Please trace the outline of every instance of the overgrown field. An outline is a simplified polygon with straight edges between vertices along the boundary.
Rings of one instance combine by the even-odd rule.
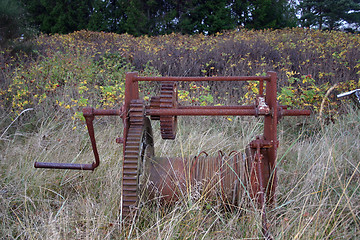
[[[276,71],[279,77],[278,94],[280,103],[313,110],[313,115],[309,117],[283,119],[279,126],[280,147],[278,152],[279,174],[278,200],[275,208],[268,210],[269,229],[275,239],[356,239],[360,237],[360,170],[360,113],[347,98],[339,102],[335,97],[337,93],[360,88],[360,36],[346,33],[297,29],[254,31],[241,29],[212,36],[197,35],[189,36],[175,34],[155,37],[140,37],[83,31],[66,35],[40,36],[34,40],[33,50],[15,55],[8,50],[1,50],[0,131],[0,238],[5,239],[256,239],[261,239],[261,213],[244,202],[230,211],[225,211],[221,203],[210,203],[203,199],[187,197],[172,206],[165,207],[152,203],[145,204],[139,215],[131,224],[123,225],[120,219],[121,175],[122,149],[114,140],[121,135],[122,124],[119,118],[96,118],[95,125],[102,164],[93,172],[33,169],[33,161],[44,161],[87,163],[93,161],[91,147],[81,112],[84,106],[103,108],[118,108],[123,101],[125,72],[138,71],[140,75],[203,76],[230,75],[262,75],[269,71]],[[261,119],[232,117],[214,118],[180,118],[179,132],[175,141],[161,141],[158,123],[153,124],[156,156],[193,156],[204,150],[215,155],[218,150],[229,152],[233,150],[243,151],[248,142],[261,132],[262,124]],[[238,85],[205,83],[182,85],[178,96],[182,104],[210,105],[219,104],[242,104],[252,102],[257,90],[256,83]],[[142,84],[142,96],[146,101],[158,91],[158,85]]]

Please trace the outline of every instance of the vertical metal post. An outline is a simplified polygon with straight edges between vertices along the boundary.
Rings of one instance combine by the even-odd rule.
[[[276,72],[269,72],[267,73],[270,77],[270,81],[267,83],[265,100],[270,109],[271,113],[265,117],[264,122],[264,140],[270,141],[271,147],[266,150],[266,158],[269,162],[271,177],[269,180],[268,185],[266,186],[268,194],[268,200],[271,204],[275,202],[275,191],[277,183],[276,164],[276,157],[278,144],[277,135],[278,110],[277,103],[277,76]]]
[[[126,74],[125,86],[125,90],[124,109],[126,110],[126,114],[128,112],[130,105],[131,100],[136,99],[140,96],[139,95],[138,82],[133,80],[137,77],[137,72],[131,72]]]
[[[263,80],[259,80],[259,95],[262,96],[263,96],[264,82]]]

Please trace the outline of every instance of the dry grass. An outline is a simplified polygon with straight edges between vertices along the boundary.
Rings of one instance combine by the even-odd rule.
[[[189,198],[172,206],[162,207],[155,201],[145,204],[138,217],[125,226],[120,220],[120,210],[121,149],[114,140],[122,126],[118,120],[97,120],[95,124],[102,163],[95,172],[85,172],[61,170],[42,170],[33,168],[33,161],[89,162],[93,160],[86,129],[78,126],[73,131],[73,122],[50,116],[36,123],[36,129],[27,130],[26,125],[14,124],[0,141],[0,172],[1,176],[0,189],[0,235],[2,239],[198,239],[261,239],[261,217],[259,212],[244,204],[231,211],[225,211],[221,203],[210,203],[203,199],[198,200]],[[279,135],[281,146],[279,150],[279,175],[278,202],[276,208],[268,210],[269,228],[275,239],[356,239],[360,237],[360,191],[358,183],[360,179],[360,117],[359,111],[342,117],[335,123],[321,127],[317,121],[309,119],[284,120],[279,127]],[[261,131],[261,123],[250,118],[236,118],[231,122],[223,118],[210,119],[204,118],[197,118],[193,120],[184,119],[180,122],[178,136],[174,142],[157,140],[155,144],[156,154],[164,156],[194,155],[203,150],[215,154],[217,150],[243,150],[247,143]],[[159,139],[158,125],[154,124],[156,139]],[[7,126],[2,122],[1,134]]]

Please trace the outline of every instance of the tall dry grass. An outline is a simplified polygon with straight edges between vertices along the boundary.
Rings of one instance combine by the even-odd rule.
[[[77,126],[74,130],[73,122],[56,114],[45,116],[32,124],[35,128],[29,129],[27,125],[14,124],[4,133],[9,121],[6,114],[2,118],[0,148],[0,233],[1,239],[211,239],[261,239],[261,213],[248,204],[242,203],[239,207],[226,211],[220,202],[210,202],[205,199],[186,196],[183,200],[171,206],[162,206],[156,201],[145,202],[136,218],[124,225],[120,218],[121,178],[122,148],[115,143],[115,137],[120,135],[122,127],[119,119],[107,119],[97,118],[95,124],[98,147],[102,161],[100,167],[93,172],[62,170],[45,170],[32,168],[35,161],[78,162],[92,162],[93,158],[86,128]],[[279,126],[280,147],[278,154],[278,167],[279,183],[277,195],[278,201],[276,207],[267,211],[269,229],[275,239],[358,239],[360,235],[360,191],[359,186],[360,170],[360,111],[353,111],[328,125],[322,125],[315,119],[308,118],[284,119]],[[248,142],[261,131],[261,121],[254,118],[234,118],[232,123],[225,118],[198,118],[189,119],[181,118],[176,141],[161,141],[157,122],[153,124],[156,156],[168,156],[195,155],[203,150],[214,154],[220,149],[226,152],[233,150],[243,150]],[[21,117],[28,117],[35,113],[29,110]]]

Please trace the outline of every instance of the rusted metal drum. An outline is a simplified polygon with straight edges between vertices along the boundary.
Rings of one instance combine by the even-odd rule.
[[[206,198],[208,200],[221,201],[230,205],[236,205],[243,199],[244,189],[244,171],[245,169],[243,156],[239,153],[234,152],[229,156],[225,156],[220,151],[217,157],[211,157],[204,153],[192,158],[185,158],[179,157],[173,158],[159,157],[148,159],[145,168],[147,179],[147,183],[142,185],[146,187],[146,191],[149,198],[159,199],[163,202],[173,202],[191,197],[194,200]]]

